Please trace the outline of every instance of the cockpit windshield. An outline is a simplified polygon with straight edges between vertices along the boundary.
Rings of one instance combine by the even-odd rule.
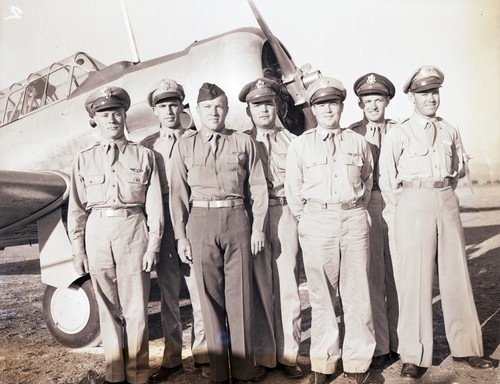
[[[72,93],[86,80],[91,72],[101,70],[105,66],[81,51],[74,55],[55,63],[44,69],[32,74],[26,79],[20,82],[15,83],[8,88],[0,91],[0,126],[5,125],[35,111],[67,98]]]

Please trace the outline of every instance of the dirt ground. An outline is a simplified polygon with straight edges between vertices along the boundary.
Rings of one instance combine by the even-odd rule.
[[[77,350],[63,347],[53,340],[44,322],[42,311],[42,300],[44,287],[40,280],[38,249],[37,245],[8,248],[0,253],[0,384],[24,383],[43,384],[101,384],[104,380],[104,366],[101,346]],[[433,364],[417,383],[435,384],[500,383],[498,364],[500,357],[500,262],[500,186],[496,185],[474,186],[473,195],[468,187],[460,187],[457,191],[460,198],[463,224],[465,231],[470,273],[479,317],[482,326],[485,352],[495,364],[495,370],[477,371],[452,361],[444,330],[439,294],[437,286],[435,290],[434,321],[435,340]],[[150,361],[153,369],[160,364],[162,351],[162,337],[159,308],[159,294],[156,279],[153,275],[149,317],[150,331]],[[194,369],[189,347],[189,340],[191,327],[189,301],[183,298],[181,306],[184,330],[184,347],[183,352],[185,373],[169,382],[181,384],[209,384]],[[308,353],[310,340],[310,310],[307,297],[307,283],[302,283],[301,288],[303,309],[302,338],[299,362],[306,375],[293,383],[302,384],[308,382],[310,369]],[[383,371],[374,372],[368,382],[394,384],[404,382],[400,377],[401,362],[397,361]],[[263,383],[283,384],[293,381],[285,379],[280,372],[271,372]],[[330,383],[340,384],[350,382],[339,372]]]

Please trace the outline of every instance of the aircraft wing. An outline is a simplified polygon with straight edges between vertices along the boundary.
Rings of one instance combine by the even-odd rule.
[[[63,204],[67,198],[69,191],[69,177],[65,174],[57,171],[35,172],[5,171],[0,169],[0,235],[11,233],[44,216]]]

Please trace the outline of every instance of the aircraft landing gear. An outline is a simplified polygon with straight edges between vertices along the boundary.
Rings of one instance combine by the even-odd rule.
[[[100,333],[98,307],[90,278],[88,275],[76,281],[67,288],[58,288],[51,286],[46,286],[43,299],[43,311],[45,320],[48,328],[53,337],[61,344],[67,347],[74,348],[78,348],[96,346],[100,343]]]

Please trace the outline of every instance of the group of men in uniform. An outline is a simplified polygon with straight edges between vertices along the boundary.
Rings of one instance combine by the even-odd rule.
[[[353,88],[365,117],[345,130],[340,122],[347,91],[339,80],[321,76],[307,90],[306,98],[318,125],[297,137],[276,122],[280,84],[262,77],[243,86],[238,99],[244,103],[253,128],[242,133],[225,127],[229,98],[217,84],[204,83],[199,90],[196,109],[201,123],[197,130],[183,129],[180,119],[185,96],[183,87],[172,79],[160,80],[146,96],[160,124],[158,132],[137,145],[126,140],[124,132],[126,113],[131,101],[126,91],[115,86],[96,91],[87,98],[86,107],[102,140],[78,155],[73,168],[69,206],[68,227],[73,246],[75,268],[80,274],[90,273],[98,301],[107,383],[161,383],[182,372],[182,326],[178,309],[182,274],[186,280],[193,308],[192,347],[195,368],[213,383],[241,383],[264,380],[269,370],[278,367],[289,380],[304,376],[297,362],[301,330],[299,275],[302,254],[311,307],[310,384],[326,384],[341,362],[345,376],[358,383],[367,382],[371,369],[382,369],[400,356],[403,364],[400,376],[416,380],[432,362],[432,280],[437,262],[446,331],[453,359],[478,369],[492,368],[491,362],[483,358],[482,335],[471,290],[455,188],[464,168],[465,159],[458,130],[436,115],[444,75],[437,67],[421,66],[403,87],[414,105],[414,116],[399,123],[385,118],[385,110],[396,91],[390,79],[372,72],[358,78]],[[165,342],[161,367],[149,376],[147,307],[150,283],[149,273],[155,266],[161,293],[161,313]],[[335,308],[341,305],[345,331],[342,338]]]

